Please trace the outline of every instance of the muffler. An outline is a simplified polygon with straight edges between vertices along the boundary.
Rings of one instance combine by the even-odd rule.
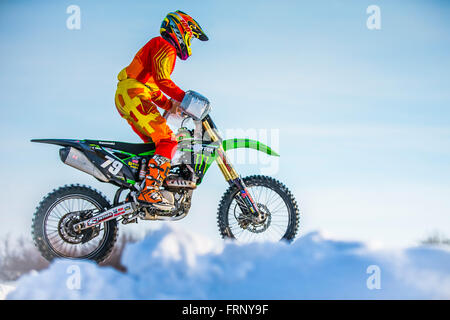
[[[88,159],[84,153],[77,149],[72,147],[64,147],[59,150],[60,157],[63,163],[89,174],[93,176],[99,180],[103,182],[107,182],[109,181],[107,177]]]

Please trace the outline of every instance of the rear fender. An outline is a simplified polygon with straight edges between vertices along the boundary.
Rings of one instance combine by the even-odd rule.
[[[110,152],[104,147],[91,145],[89,140],[55,139],[34,139],[30,142],[44,143],[58,145],[64,147],[60,151],[60,157],[62,162],[66,164],[91,175],[103,182],[108,182],[123,187],[129,187],[135,184],[135,174],[126,162]]]
[[[67,147],[65,146],[71,147],[80,148],[80,143],[84,142],[82,141],[84,140],[66,139],[32,139],[31,142],[40,143],[52,144]]]

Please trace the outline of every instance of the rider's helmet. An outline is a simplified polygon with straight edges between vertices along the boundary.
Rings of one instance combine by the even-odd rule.
[[[168,14],[163,21],[160,30],[161,36],[175,47],[177,54],[180,59],[185,60],[191,55],[191,40],[193,36],[202,41],[207,41],[208,38],[198,23],[189,15],[181,11],[177,10]]]

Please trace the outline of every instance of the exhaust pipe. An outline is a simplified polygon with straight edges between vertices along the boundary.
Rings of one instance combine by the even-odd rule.
[[[72,147],[64,147],[59,150],[60,157],[63,163],[89,174],[93,176],[99,180],[105,182],[109,181],[107,177],[86,157],[86,155],[77,149]]]

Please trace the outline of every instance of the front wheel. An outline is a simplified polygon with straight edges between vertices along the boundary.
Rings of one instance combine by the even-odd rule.
[[[88,259],[100,262],[106,259],[112,251],[115,242],[117,238],[118,229],[116,220],[109,220],[98,226],[84,230],[80,233],[75,232],[73,226],[77,223],[85,219],[97,214],[105,209],[110,207],[109,201],[99,192],[87,186],[73,185],[68,185],[55,190],[46,196],[41,202],[37,208],[33,218],[32,229],[32,234],[35,244],[43,256],[50,261],[57,257],[79,259]]]
[[[263,221],[255,222],[245,215],[241,210],[238,202],[240,201],[239,190],[236,186],[230,186],[223,196],[218,209],[218,222],[219,230],[223,238],[228,238],[235,239],[241,242],[270,241],[278,241],[283,240],[292,241],[295,237],[298,230],[300,217],[298,206],[291,192],[280,182],[270,177],[257,175],[243,178],[245,184],[254,201],[265,218]]]

